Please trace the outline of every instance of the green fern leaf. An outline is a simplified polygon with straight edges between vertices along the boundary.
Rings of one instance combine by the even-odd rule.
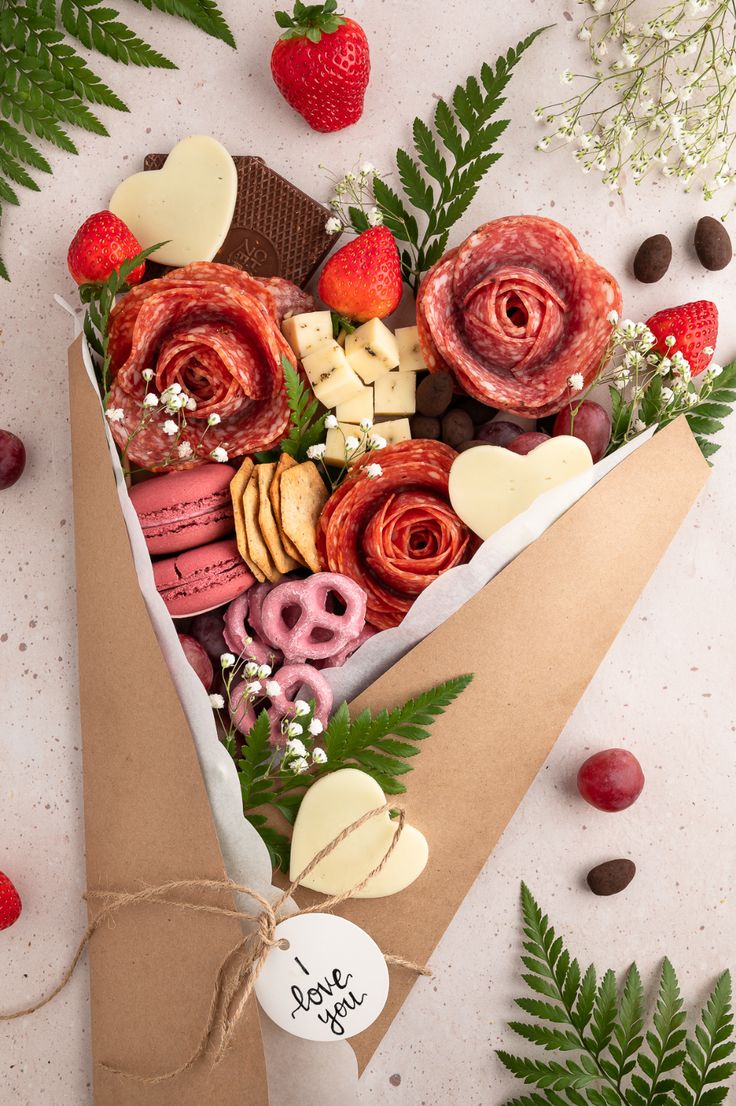
[[[219,39],[234,49],[236,45],[233,35],[218,5],[212,0],[135,0],[149,10],[155,8],[165,13],[181,17],[199,28],[212,37]]]
[[[42,172],[50,174],[52,170],[48,162],[25,136],[20,131],[5,120],[0,120],[0,147],[12,154],[16,159]]]
[[[89,49],[93,49],[121,63],[150,68],[176,69],[175,64],[140,38],[118,18],[119,14],[115,9],[100,6],[102,0],[61,0],[61,18],[65,30]]]

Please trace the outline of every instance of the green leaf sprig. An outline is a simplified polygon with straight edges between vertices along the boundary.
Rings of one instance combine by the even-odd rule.
[[[291,415],[291,423],[288,435],[281,443],[280,450],[300,462],[306,461],[308,448],[324,441],[326,413],[318,415],[320,404],[314,397],[312,391],[301,378],[295,367],[283,354],[281,360],[284,375],[285,387]]]
[[[128,112],[126,104],[93,70],[69,38],[77,40],[83,47],[130,67],[175,69],[177,65],[137,35],[104,0],[1,0],[0,5],[0,63],[3,75],[0,84],[0,197],[0,222],[6,205],[19,206],[20,200],[15,185],[39,192],[39,186],[28,169],[50,175],[52,167],[37,143],[39,139],[73,155],[78,152],[68,130],[75,127],[105,137],[109,132],[90,105]],[[235,48],[234,38],[215,0],[135,0],[144,7],[187,20],[207,34]],[[0,278],[9,280],[8,268],[0,256]]]
[[[366,708],[352,721],[347,705],[342,703],[320,736],[311,737],[309,724],[313,717],[313,703],[309,714],[298,718],[304,729],[299,741],[305,746],[305,754],[294,756],[287,747],[278,749],[271,744],[268,715],[262,711],[241,746],[231,727],[223,742],[237,764],[245,815],[265,842],[275,867],[288,870],[290,844],[288,838],[274,829],[269,818],[269,811],[277,811],[292,825],[308,787],[324,775],[346,767],[358,768],[371,776],[388,796],[402,794],[407,790],[401,778],[411,770],[411,759],[418,754],[434,720],[443,713],[471,682],[473,675],[464,675],[439,684],[399,707],[374,714]],[[313,755],[318,742],[325,756],[316,761]],[[228,676],[228,689],[233,680]]]
[[[296,0],[292,16],[281,10],[274,12],[276,23],[285,31],[280,37],[284,40],[306,37],[311,43],[318,44],[321,40],[322,34],[331,34],[345,24],[345,18],[337,12],[337,0],[327,0],[323,3],[306,5],[300,0]]]
[[[79,290],[80,299],[86,306],[83,328],[85,336],[93,356],[103,407],[107,406],[110,382],[109,375],[110,368],[109,343],[109,318],[116,301],[117,296],[131,290],[126,280],[151,254],[167,243],[162,242],[147,248],[132,258],[125,261],[111,273],[110,277],[104,283],[91,283],[80,285]]]
[[[538,1089],[509,1100],[507,1106],[719,1106],[728,1095],[727,1082],[736,1071],[736,1064],[731,1060],[735,1047],[730,972],[721,974],[690,1036],[685,1027],[686,1017],[675,971],[668,959],[663,960],[651,1028],[645,1029],[645,995],[637,965],[631,965],[620,987],[614,972],[608,970],[599,981],[593,964],[583,973],[577,960],[572,957],[524,883],[521,890],[524,936],[523,979],[532,993],[516,1000],[517,1006],[534,1020],[510,1022],[510,1028],[526,1041],[548,1052],[563,1054],[564,1060],[550,1060],[513,1054],[501,1049],[497,1053],[504,1066],[523,1082]]]
[[[391,231],[399,243],[403,278],[416,294],[423,274],[446,252],[451,229],[466,212],[488,170],[502,155],[493,148],[510,123],[508,119],[494,119],[506,101],[503,95],[516,66],[529,47],[546,28],[540,28],[497,59],[495,65],[483,64],[479,78],[472,76],[455,88],[450,104],[440,98],[434,112],[434,131],[418,116],[413,123],[413,155],[400,148],[396,154],[396,162],[403,198],[376,172],[372,182],[373,194],[382,223]],[[360,201],[343,206],[339,191],[333,206],[344,224],[359,233],[372,224]],[[356,179],[352,173],[346,180],[352,184]]]

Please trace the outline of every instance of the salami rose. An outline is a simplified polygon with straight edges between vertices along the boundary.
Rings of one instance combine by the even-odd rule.
[[[443,572],[468,560],[478,545],[468,529],[451,508],[448,495],[449,471],[457,453],[443,442],[410,439],[365,456],[354,465],[350,477],[331,495],[319,519],[318,534],[321,556],[330,571],[341,573],[355,580],[367,594],[366,621],[380,629],[398,625],[418,595]],[[365,469],[377,460],[381,465],[382,475],[370,478]]]
[[[283,381],[282,354],[293,361],[293,355],[280,330],[282,315],[311,308],[311,298],[286,280],[263,281],[224,265],[197,262],[135,288],[124,297],[110,315],[109,338],[112,383],[108,408],[116,414],[110,421],[113,435],[131,463],[159,471],[188,467],[209,460],[211,452],[218,447],[234,457],[273,446],[282,438],[288,426],[289,412]],[[158,396],[176,385],[197,405],[183,413],[186,425],[177,434],[168,434],[172,420],[161,404],[148,410],[141,430],[145,391]],[[147,386],[142,374],[148,368],[155,374]],[[214,426],[207,423],[212,415],[220,417]]]
[[[427,366],[432,371],[450,371],[460,389],[486,404],[517,415],[535,417],[557,412],[574,397],[567,378],[580,373],[586,385],[594,378],[611,332],[608,314],[621,308],[621,292],[614,278],[581,250],[578,242],[566,228],[549,219],[531,216],[501,218],[479,227],[459,248],[449,251],[428,273],[421,286],[417,302],[419,336]]]

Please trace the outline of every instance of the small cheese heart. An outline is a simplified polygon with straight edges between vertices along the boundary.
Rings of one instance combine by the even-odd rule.
[[[454,511],[472,531],[485,540],[533,503],[538,496],[586,471],[592,473],[593,463],[590,451],[584,442],[572,436],[560,435],[542,443],[526,455],[520,455],[502,447],[481,445],[461,453],[452,464],[449,481],[449,496]]]
[[[302,801],[294,826],[291,849],[290,878],[293,882],[314,857],[343,830],[369,811],[383,806],[386,799],[380,786],[367,774],[357,769],[345,768],[326,775],[313,784]],[[300,885],[332,896],[348,891],[378,866],[387,851],[396,832],[396,824],[387,813],[376,816],[351,834],[302,881]],[[423,834],[410,825],[405,825],[399,841],[384,867],[355,897],[372,898],[388,896],[404,889],[420,875],[427,863],[429,847]]]
[[[224,242],[232,221],[237,195],[237,173],[231,154],[216,140],[208,136],[192,136],[182,140],[174,147],[160,170],[137,173],[123,181],[117,188],[110,202],[109,209],[124,221],[144,249],[161,242],[169,243],[150,255],[151,259],[165,265],[180,266],[196,261],[211,261]]]

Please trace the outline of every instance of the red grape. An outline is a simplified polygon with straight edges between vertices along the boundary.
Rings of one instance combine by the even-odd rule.
[[[25,449],[22,440],[8,430],[0,430],[0,490],[4,490],[15,484],[22,474],[24,470],[26,459]]]
[[[588,446],[594,462],[599,461],[604,455],[609,443],[611,434],[611,418],[604,408],[596,402],[586,400],[581,403],[572,422],[572,432],[570,426],[571,407],[563,408],[556,417],[553,428],[553,436],[572,435],[580,439]]]
[[[178,634],[179,640],[185,655],[191,666],[207,691],[211,689],[214,678],[213,665],[203,645],[192,636],[184,634]]]
[[[223,607],[213,611],[206,612],[193,618],[189,627],[191,636],[201,644],[212,661],[216,662],[219,669],[219,659],[223,653],[229,651],[223,635],[224,624],[223,617]]]
[[[539,432],[523,432],[505,447],[511,451],[521,455],[526,455],[537,447],[550,439],[549,435]]]
[[[580,767],[577,777],[578,790],[583,799],[601,811],[615,812],[625,809],[634,803],[644,787],[645,778],[640,763],[634,755],[622,748],[612,748],[597,753],[588,758]]]
[[[519,437],[523,432],[522,428],[515,423],[503,420],[490,420],[475,428],[474,440],[487,444],[502,447],[508,446],[510,442]]]

